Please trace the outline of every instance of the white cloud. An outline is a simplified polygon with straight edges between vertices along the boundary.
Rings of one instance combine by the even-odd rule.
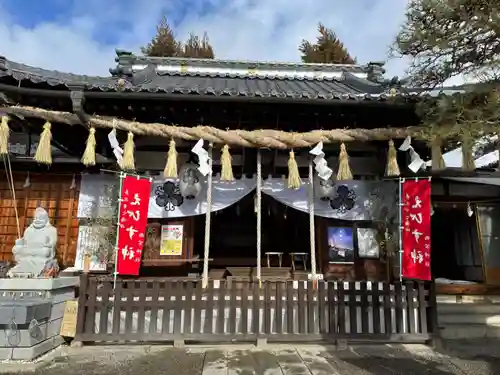
[[[361,62],[387,60],[388,48],[402,23],[407,0],[355,0],[336,2],[325,0],[205,0],[203,4],[187,0],[189,11],[176,28],[179,37],[185,38],[190,31],[201,33],[207,30],[218,58],[284,61],[298,61],[300,57],[297,48],[303,38],[314,40],[317,34],[316,28],[319,21],[334,29],[352,54]],[[0,7],[0,54],[12,60],[49,69],[79,73],[106,75],[109,68],[114,65],[114,48],[119,47],[136,51],[152,37],[156,23],[163,10],[171,15],[180,1],[150,0],[146,7],[143,0],[88,0],[87,2],[75,1],[72,16],[63,22],[41,23],[30,29],[14,24],[11,16]],[[388,74],[402,76],[407,65],[405,61],[395,60],[387,64]],[[96,40],[101,32],[118,40],[116,45],[100,43]],[[216,11],[203,12],[207,4]]]

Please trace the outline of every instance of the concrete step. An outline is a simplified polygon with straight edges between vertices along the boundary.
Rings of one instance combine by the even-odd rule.
[[[500,304],[486,304],[464,303],[438,303],[437,307],[439,316],[441,314],[479,314],[500,315]]]
[[[484,324],[447,324],[443,325],[440,321],[439,324],[442,338],[450,340],[455,339],[469,339],[488,338],[492,338],[496,339],[500,338],[500,326],[491,326]]]
[[[482,314],[469,313],[455,314],[444,314],[440,313],[438,316],[438,320],[439,324],[479,324],[498,326],[500,327],[500,315]]]

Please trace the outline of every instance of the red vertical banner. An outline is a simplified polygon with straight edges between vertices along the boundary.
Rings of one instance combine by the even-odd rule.
[[[130,176],[126,176],[123,180],[122,184],[120,210],[118,237],[118,247],[116,257],[116,272],[120,275],[138,275],[139,273],[147,223],[149,204],[151,185],[150,179],[140,178]]]
[[[427,179],[420,180],[407,180],[402,183],[402,247],[402,266],[401,271],[404,278],[427,280],[431,280],[431,182]]]

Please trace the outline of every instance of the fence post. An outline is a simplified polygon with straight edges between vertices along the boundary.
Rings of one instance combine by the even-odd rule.
[[[428,330],[431,334],[431,340],[430,342],[431,346],[438,350],[443,348],[443,343],[438,322],[437,299],[436,293],[435,282],[431,280],[429,288],[428,309],[428,320],[429,330]]]
[[[79,293],[78,302],[77,320],[75,337],[72,345],[76,346],[81,345],[81,337],[84,333],[85,322],[86,314],[87,292],[89,280],[89,276],[88,273],[83,273],[80,277]]]

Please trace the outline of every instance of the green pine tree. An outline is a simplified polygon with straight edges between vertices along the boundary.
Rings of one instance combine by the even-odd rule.
[[[463,86],[464,93],[425,99],[419,103],[418,112],[423,122],[430,126],[429,140],[441,138],[448,140],[460,140],[462,144],[470,145],[472,141],[488,133],[500,133],[499,121],[500,117],[500,87],[499,83],[500,49],[500,0],[411,0],[408,6],[404,23],[396,39],[392,49],[394,55],[410,58],[409,78],[413,86],[433,87],[440,86],[454,76],[468,76],[477,80],[476,84]]]
[[[314,44],[304,39],[298,49],[302,54],[301,58],[304,63],[320,63],[343,64],[356,64],[356,59],[351,56],[332,30],[327,28],[321,23],[319,23],[318,28],[319,36]]]
[[[205,33],[202,38],[201,38],[193,33],[191,33],[186,43],[181,42],[175,38],[175,34],[173,29],[168,22],[166,16],[163,16],[159,24],[156,29],[156,34],[148,44],[140,49],[145,56],[160,57],[177,57],[200,58],[214,58],[214,51],[209,41],[208,35]]]
[[[203,37],[201,38],[192,33],[191,33],[188,39],[184,45],[182,53],[183,57],[203,58],[210,59],[214,59],[214,52],[212,47],[209,42],[209,39],[207,33],[204,33]]]
[[[441,84],[449,78],[459,75],[471,75],[483,80],[489,80],[496,77],[498,68],[500,64],[500,0],[410,0],[406,14],[406,19],[393,47],[393,51],[396,55],[405,56],[411,58],[410,74],[415,85],[435,86]]]

